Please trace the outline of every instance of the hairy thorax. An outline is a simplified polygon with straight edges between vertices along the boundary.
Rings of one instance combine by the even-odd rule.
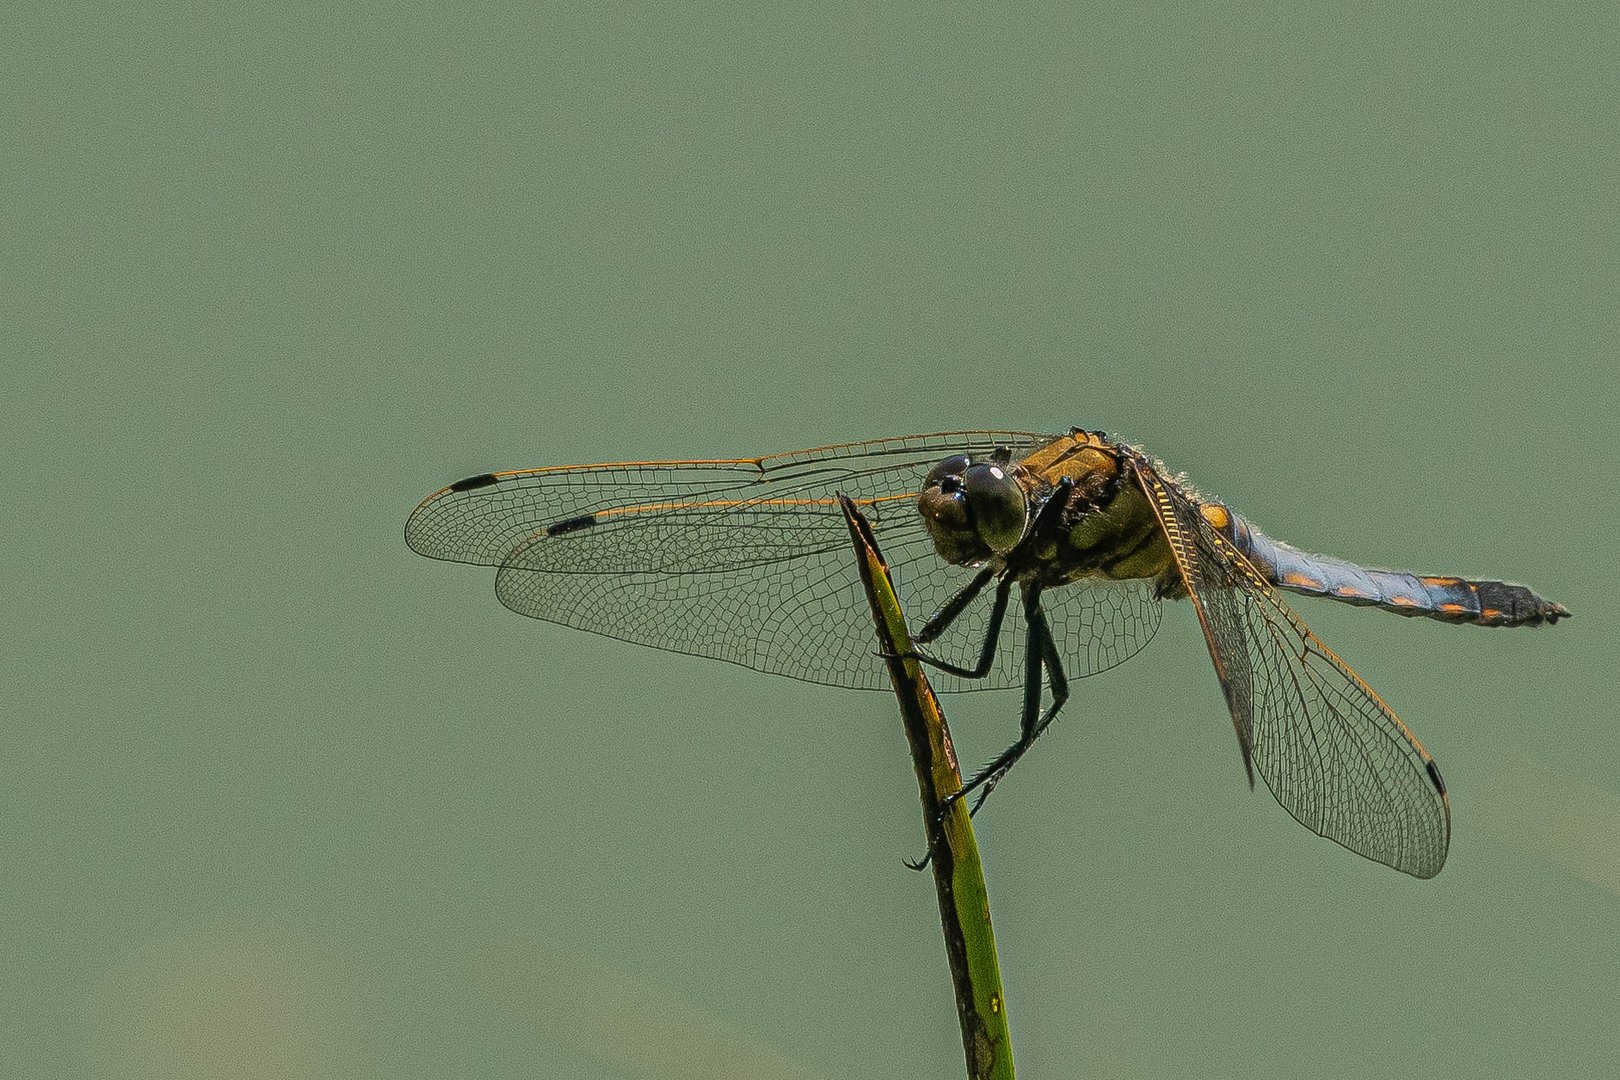
[[[1057,532],[1033,551],[1035,565],[1027,571],[1049,585],[1090,577],[1125,578],[1158,578],[1173,570],[1173,559],[1151,506],[1120,452],[1101,435],[1078,431],[1032,453],[1015,466],[1019,480],[1042,503],[1065,476],[1074,483]]]

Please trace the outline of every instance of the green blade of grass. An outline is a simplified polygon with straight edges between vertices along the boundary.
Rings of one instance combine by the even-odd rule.
[[[890,576],[869,525],[848,497],[839,497],[851,534],[857,563],[874,618],[879,644],[898,700],[920,790],[923,816],[970,1080],[1014,1080],[1014,1069],[1006,1009],[981,863],[966,801],[956,801],[942,814],[943,801],[963,785],[945,717],[918,661],[900,657],[911,650],[911,640]]]

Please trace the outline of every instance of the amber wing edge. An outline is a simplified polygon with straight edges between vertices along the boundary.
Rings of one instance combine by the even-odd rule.
[[[945,799],[962,787],[961,778],[946,719],[919,663],[904,657],[912,642],[888,571],[870,527],[851,499],[839,496],[864,589],[872,611],[878,642],[897,698],[919,788],[928,847],[970,1080],[1012,1080],[1014,1073],[1010,1033],[982,865],[966,802],[958,799],[942,812]]]

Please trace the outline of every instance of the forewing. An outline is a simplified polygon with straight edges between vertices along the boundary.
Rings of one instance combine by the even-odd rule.
[[[883,666],[873,660],[874,640],[835,495],[845,492],[856,500],[905,583],[902,595],[921,619],[973,573],[945,563],[935,554],[914,502],[927,471],[951,453],[987,454],[1003,446],[1022,454],[1050,437],[1022,432],[961,432],[870,441],[753,459],[614,463],[490,474],[454,484],[423,501],[406,524],[410,547],[433,558],[496,566],[500,601],[521,614],[655,647],[713,657],[772,672],[835,685],[880,688],[886,684]]]
[[[1282,806],[1306,827],[1364,856],[1423,879],[1440,871],[1449,845],[1449,802],[1432,757],[1381,699],[1306,627],[1249,561],[1203,518],[1195,501],[1144,458],[1135,457],[1132,465],[1161,522],[1189,596],[1196,608],[1244,753]]]

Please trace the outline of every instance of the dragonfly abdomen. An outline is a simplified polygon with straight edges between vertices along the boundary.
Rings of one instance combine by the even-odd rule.
[[[1238,547],[1271,583],[1292,592],[1329,598],[1345,603],[1378,607],[1398,614],[1488,626],[1513,626],[1552,623],[1571,613],[1561,604],[1542,598],[1523,586],[1509,583],[1365,568],[1335,557],[1306,553],[1270,538],[1227,507],[1207,503],[1204,515]]]

